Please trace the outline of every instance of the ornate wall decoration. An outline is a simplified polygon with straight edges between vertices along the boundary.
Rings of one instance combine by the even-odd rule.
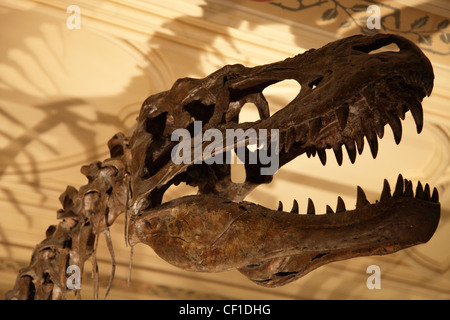
[[[433,54],[445,56],[450,55],[450,31],[448,18],[406,7],[398,3],[381,1],[369,0],[350,1],[346,0],[317,0],[313,1],[297,0],[282,0],[280,1],[257,1],[261,2],[268,2],[263,6],[272,7],[267,9],[282,16],[287,16],[298,21],[304,21],[305,17],[310,22],[314,16],[317,24],[326,29],[334,28],[339,33],[348,34],[349,32],[354,33],[372,34],[377,33],[395,33],[406,37],[420,45],[421,49]],[[376,12],[372,11],[367,12],[369,6],[377,6],[380,10],[380,27],[371,29],[367,25],[368,19]]]

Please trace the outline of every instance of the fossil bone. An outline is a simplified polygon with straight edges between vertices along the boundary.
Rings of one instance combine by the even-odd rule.
[[[64,209],[57,213],[61,223],[56,227],[49,228],[46,239],[36,247],[30,265],[19,273],[14,289],[7,294],[8,299],[30,299],[66,298],[65,274],[68,264],[82,265],[90,258],[96,271],[95,251],[99,235],[104,234],[111,252],[114,271],[114,257],[108,228],[119,214],[127,213],[126,240],[132,246],[141,243],[148,245],[161,257],[171,264],[190,271],[214,272],[236,269],[259,285],[274,287],[286,284],[327,263],[359,256],[388,254],[427,241],[432,237],[440,218],[440,207],[437,190],[418,183],[414,194],[412,183],[400,175],[392,195],[389,184],[385,179],[380,201],[370,204],[361,188],[357,186],[357,201],[355,210],[348,210],[340,196],[335,211],[328,205],[325,214],[317,214],[313,202],[309,200],[306,214],[298,214],[298,202],[294,201],[291,212],[284,212],[282,202],[275,211],[243,200],[258,185],[270,182],[274,176],[261,173],[268,164],[245,162],[246,178],[242,183],[231,182],[230,164],[201,162],[173,163],[171,153],[177,143],[170,138],[176,129],[185,129],[193,134],[195,121],[202,121],[202,135],[209,129],[217,129],[225,136],[228,129],[267,130],[267,138],[271,129],[279,129],[278,144],[279,167],[300,155],[318,156],[324,166],[327,162],[325,149],[333,149],[338,165],[343,163],[343,144],[352,164],[363,151],[365,136],[374,159],[378,151],[378,139],[383,137],[385,124],[391,126],[396,144],[401,142],[404,113],[411,110],[419,134],[423,126],[422,99],[432,92],[434,75],[430,62],[415,44],[397,35],[379,34],[374,36],[352,36],[279,62],[250,68],[239,65],[229,65],[202,79],[180,78],[170,90],[150,96],[142,105],[135,129],[130,139],[118,133],[110,142],[111,159],[82,168],[89,184],[78,190],[70,186],[60,198]],[[262,92],[265,87],[286,79],[295,79],[302,86],[299,94],[285,107],[271,115]],[[198,188],[198,194],[162,203],[163,194],[170,186],[182,182]],[[246,102],[253,102],[258,108],[260,121],[239,123],[239,111]],[[244,148],[245,156],[261,150],[249,151],[245,138],[215,150],[215,156],[225,156],[228,150]],[[392,43],[398,46],[399,52],[371,52]],[[199,146],[191,145],[192,156],[196,147],[203,151],[213,142],[203,141]]]

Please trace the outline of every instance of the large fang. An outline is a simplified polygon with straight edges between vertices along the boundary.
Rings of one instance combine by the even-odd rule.
[[[413,191],[412,182],[410,180],[406,180],[405,178],[405,189],[404,196],[409,197],[413,197],[414,195]]]
[[[436,188],[435,189],[434,187],[433,192],[431,199],[432,201],[438,203],[439,201],[439,196],[438,192]]]
[[[429,201],[431,200],[430,189],[429,185],[427,184],[426,183],[424,190],[424,200]]]
[[[389,126],[390,124],[393,133],[396,144],[399,144],[401,140],[402,136],[402,127],[400,119],[396,117],[392,117],[389,121]]]
[[[393,195],[393,197],[398,197],[403,195],[404,180],[401,174],[399,174],[395,188]]]
[[[376,127],[376,132],[379,138],[382,139],[384,135],[384,124],[380,122],[379,122],[375,125]]]
[[[307,214],[309,214],[314,215],[315,213],[315,209],[313,201],[309,198],[308,201]]]
[[[336,116],[340,126],[341,130],[344,130],[346,126],[348,118],[349,112],[349,105],[348,103],[344,103],[342,106],[335,111]]]
[[[374,159],[376,158],[378,151],[378,144],[377,135],[372,133],[371,133],[366,136],[371,150],[371,153]]]
[[[359,208],[367,205],[371,203],[367,200],[367,199],[365,194],[362,188],[358,186],[357,189],[357,199],[356,208]]]
[[[390,186],[387,180],[388,179],[384,179],[384,183],[383,188],[380,199],[380,201],[384,201],[389,199],[391,196]]]
[[[337,149],[333,149],[335,154],[336,159],[339,166],[343,165],[342,164],[343,158],[342,149],[340,145],[339,145]]]
[[[417,133],[420,133],[422,131],[423,125],[423,110],[421,104],[414,99],[412,99],[408,106],[415,121],[417,130]]]
[[[363,151],[364,147],[364,136],[361,135],[357,135],[355,140],[357,145],[358,153],[361,155]]]
[[[296,213],[298,214],[299,212],[299,208],[297,200],[294,199],[293,204],[293,206],[290,212],[292,213]]]
[[[346,210],[345,204],[342,198],[339,195],[337,202],[336,213],[343,212],[347,211]]]
[[[346,142],[345,145],[349,158],[352,164],[356,163],[355,162],[356,156],[356,150],[354,141],[350,141],[352,142]]]
[[[326,152],[325,149],[319,149],[318,148],[317,153],[321,162],[325,167],[326,164],[326,160],[327,160],[326,156]]]
[[[278,207],[277,211],[283,211],[283,205],[281,201],[279,201]]]
[[[419,199],[424,199],[424,193],[422,185],[420,181],[419,181],[417,186],[416,189],[416,195],[415,197]]]

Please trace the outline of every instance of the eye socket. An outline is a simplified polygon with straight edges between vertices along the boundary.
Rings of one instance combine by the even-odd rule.
[[[308,85],[311,89],[315,89],[323,79],[323,76],[321,76],[319,77],[313,81],[308,84]]]
[[[183,107],[185,111],[189,112],[192,117],[197,121],[202,121],[204,124],[208,122],[211,118],[214,113],[215,104],[210,105],[206,105],[202,103],[202,102],[198,100],[195,100],[188,103],[188,104]]]
[[[154,136],[162,136],[163,133],[165,128],[167,115],[167,112],[164,112],[159,115],[155,117],[146,119],[145,125],[146,127],[146,131],[153,135]]]

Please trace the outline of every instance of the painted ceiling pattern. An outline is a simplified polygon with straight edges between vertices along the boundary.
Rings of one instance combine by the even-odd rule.
[[[424,51],[443,56],[450,55],[450,31],[448,18],[425,12],[390,1],[379,1],[371,0],[357,1],[335,0],[319,0],[313,1],[297,0],[263,1],[254,0],[257,2],[266,2],[267,10],[278,8],[278,15],[284,15],[289,12],[289,18],[301,21],[311,15],[316,17],[317,24],[328,29],[334,29],[344,33],[348,30],[362,34],[391,33],[402,35],[417,43]],[[367,7],[373,6],[379,9],[379,26],[375,28],[369,28],[368,20],[377,13]]]

